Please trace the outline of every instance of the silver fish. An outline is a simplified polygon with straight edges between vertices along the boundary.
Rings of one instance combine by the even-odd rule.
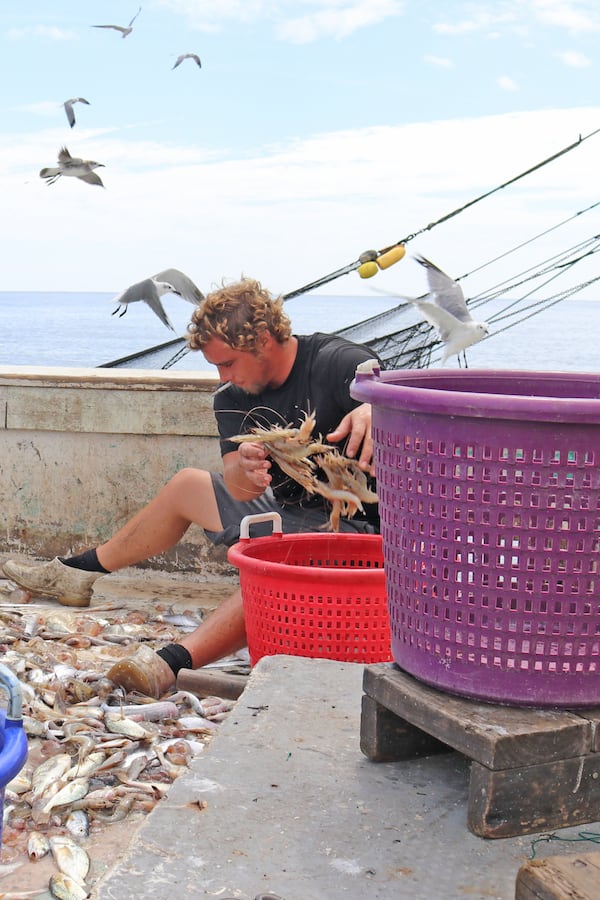
[[[83,797],[88,793],[89,787],[89,782],[87,778],[75,778],[59,789],[57,793],[53,795],[43,807],[42,811],[46,814],[50,812],[53,808],[66,805]]]
[[[32,777],[32,798],[35,799],[43,795],[50,785],[55,784],[71,766],[72,762],[71,758],[69,754],[64,753],[49,758],[39,765],[35,770]]]
[[[60,900],[84,900],[89,896],[89,892],[86,887],[82,886],[69,876],[61,872],[51,876],[49,883],[49,888],[52,896]]]
[[[88,874],[90,866],[90,859],[86,851],[70,837],[62,835],[58,835],[50,838],[50,847],[55,861],[60,871],[64,874],[70,877],[79,884],[83,885]]]
[[[27,846],[28,857],[32,860],[37,860],[42,858],[50,851],[50,842],[48,836],[36,830],[35,830],[30,833]]]
[[[89,837],[89,830],[90,826],[89,821],[89,817],[86,811],[82,809],[75,810],[71,810],[66,817],[63,824],[72,835],[76,838],[85,837]]]
[[[120,714],[111,713],[107,713],[104,720],[106,728],[110,733],[121,734],[134,740],[152,739],[153,735],[145,729],[137,722]]]

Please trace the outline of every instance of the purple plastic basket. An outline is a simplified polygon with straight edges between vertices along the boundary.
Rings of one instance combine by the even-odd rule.
[[[427,683],[464,696],[511,705],[569,707],[600,705],[600,377],[589,374],[440,369],[406,370],[357,375],[351,389],[352,397],[372,404],[375,456],[394,661],[402,668]]]

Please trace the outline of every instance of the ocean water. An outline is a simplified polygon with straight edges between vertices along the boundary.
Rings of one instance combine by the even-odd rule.
[[[145,304],[134,304],[124,316],[113,315],[112,293],[0,292],[0,366],[18,365],[94,367],[164,343],[185,334],[192,307],[177,297],[167,297],[162,299],[177,333],[170,332]],[[524,309],[507,319],[504,312],[510,307],[509,301],[493,300],[473,311],[474,318],[490,322],[490,337],[467,350],[469,367],[486,368],[595,372],[599,370],[598,336],[600,332],[600,301],[569,298],[523,321],[516,321],[529,313]],[[296,332],[332,331],[376,315],[396,305],[397,300],[380,295],[354,296],[307,294],[287,301],[286,308]],[[200,353],[189,352],[171,368],[179,370],[212,371]],[[401,328],[418,320],[411,307],[400,319]],[[457,360],[452,358],[445,365],[455,367]],[[432,364],[439,364],[439,353],[432,358]]]

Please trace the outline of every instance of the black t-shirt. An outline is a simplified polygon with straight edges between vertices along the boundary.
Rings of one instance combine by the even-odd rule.
[[[314,411],[317,420],[312,433],[315,440],[336,429],[343,417],[361,403],[350,396],[349,388],[358,364],[374,357],[373,350],[331,334],[317,333],[307,336],[297,336],[298,346],[295,362],[288,378],[282,386],[252,396],[233,384],[215,394],[214,409],[219,430],[222,455],[237,450],[239,445],[229,440],[232,436],[250,431],[257,426],[268,429],[275,425],[283,427],[299,427],[307,415]],[[319,495],[310,495],[272,462],[272,489],[277,500],[283,505],[324,506],[326,501]],[[377,521],[376,504],[367,504],[364,515],[370,520]],[[343,441],[339,446],[343,452]]]

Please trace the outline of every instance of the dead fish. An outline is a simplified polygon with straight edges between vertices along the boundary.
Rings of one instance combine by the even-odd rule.
[[[89,895],[87,888],[79,884],[69,876],[61,872],[51,876],[49,883],[49,888],[52,896],[60,900],[85,900]]]
[[[179,715],[179,709],[175,703],[171,701],[160,701],[153,703],[123,706],[118,708],[118,714],[127,717],[131,717],[133,721],[159,721],[163,719],[176,719]],[[105,711],[112,715],[117,708],[115,707],[104,706]]]
[[[49,758],[39,765],[32,774],[32,798],[35,799],[42,796],[49,787],[57,782],[71,766],[72,762],[71,758],[69,754],[63,753]]]
[[[88,793],[89,787],[89,780],[86,778],[76,778],[69,782],[58,790],[48,801],[43,807],[42,812],[45,814],[49,813],[53,808],[66,805],[83,797]]]
[[[32,860],[37,860],[42,858],[50,851],[50,842],[48,837],[40,832],[36,830],[30,833],[27,846],[28,857]]]
[[[202,619],[200,618],[197,619],[183,614],[159,614],[150,621],[168,624],[177,628],[184,633],[190,633],[196,630],[201,623]]]
[[[79,884],[83,885],[88,874],[90,866],[90,859],[86,851],[70,837],[62,835],[58,835],[50,838],[50,847],[55,861],[60,871],[64,874],[70,877]]]
[[[28,791],[31,790],[32,785],[31,774],[25,767],[6,785],[6,792],[10,790],[19,795]]]
[[[216,729],[218,726],[212,721],[201,716],[183,716],[178,719],[178,729],[188,732],[201,732]]]
[[[108,731],[115,734],[121,734],[134,740],[152,739],[153,735],[145,729],[137,722],[120,714],[111,713],[107,713],[104,720],[105,726]]]
[[[71,810],[66,817],[63,824],[67,829],[75,838],[88,837],[89,835],[89,817],[86,811],[82,809],[78,809],[76,810]]]

